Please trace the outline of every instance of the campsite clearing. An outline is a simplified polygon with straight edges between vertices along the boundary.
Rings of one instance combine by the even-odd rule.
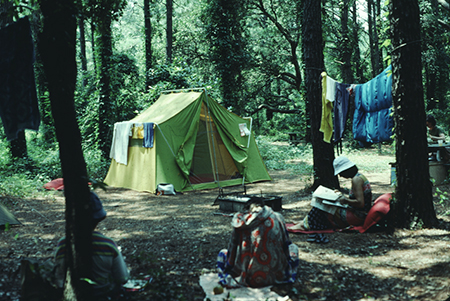
[[[290,234],[292,241],[298,245],[300,250],[299,280],[295,285],[278,287],[277,291],[283,296],[289,294],[292,300],[446,300],[450,295],[450,280],[448,276],[450,265],[450,254],[448,250],[450,237],[449,201],[435,196],[435,207],[442,224],[440,229],[397,230],[391,235],[384,233],[342,233],[326,234],[330,241],[326,244],[308,243],[307,235]],[[188,192],[175,196],[157,196],[153,194],[118,188],[110,188],[105,191],[97,191],[108,213],[107,219],[100,224],[100,231],[116,240],[120,246],[133,276],[151,275],[154,280],[145,290],[134,295],[134,300],[203,300],[204,294],[199,284],[199,276],[204,272],[214,271],[217,252],[228,245],[231,229],[229,216],[216,214],[219,206],[211,206],[218,195],[218,189]],[[57,192],[45,199],[13,199],[4,197],[2,201],[23,224],[1,233],[0,250],[0,300],[18,300],[20,292],[18,273],[21,258],[35,258],[43,261],[52,257],[58,239],[64,235],[64,201],[62,192]],[[286,171],[270,171],[273,181],[246,185],[249,193],[268,193],[284,197],[282,212],[287,222],[300,220],[310,210],[310,196],[302,192],[307,184],[301,178]],[[371,182],[375,196],[392,191],[389,166],[385,163],[375,171],[363,172]],[[377,158],[376,150],[367,150],[372,161]],[[440,185],[440,195],[450,190],[448,185]],[[348,183],[340,178],[343,187],[348,187]]]

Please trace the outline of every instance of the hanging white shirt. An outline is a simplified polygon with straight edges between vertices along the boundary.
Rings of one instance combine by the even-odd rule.
[[[131,130],[134,123],[127,122],[119,122],[114,124],[114,131],[112,144],[110,154],[110,158],[114,158],[116,162],[127,165],[128,148],[129,142],[129,137],[133,135]]]

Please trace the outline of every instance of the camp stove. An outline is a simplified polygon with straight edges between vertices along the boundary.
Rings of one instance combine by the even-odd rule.
[[[262,193],[258,195],[254,194],[248,194],[247,195],[245,185],[242,191],[224,193],[223,188],[220,188],[218,197],[214,201],[213,205],[219,205],[219,210],[227,212],[241,212],[250,206],[251,203],[256,202],[260,202],[270,207],[275,211],[280,211],[282,208],[282,197],[278,196],[267,195],[263,195]]]

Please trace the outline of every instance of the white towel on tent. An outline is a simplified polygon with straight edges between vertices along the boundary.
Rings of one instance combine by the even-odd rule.
[[[112,144],[110,154],[110,158],[114,158],[116,162],[127,165],[127,158],[128,153],[129,137],[133,135],[131,129],[134,123],[126,122],[119,122],[114,124],[114,131]]]

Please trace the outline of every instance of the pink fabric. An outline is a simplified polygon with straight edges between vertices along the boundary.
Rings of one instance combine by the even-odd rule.
[[[390,208],[390,201],[392,197],[392,193],[387,193],[382,195],[375,200],[373,205],[366,218],[362,226],[353,227],[354,230],[358,230],[361,233],[363,233],[378,222],[389,212]]]

